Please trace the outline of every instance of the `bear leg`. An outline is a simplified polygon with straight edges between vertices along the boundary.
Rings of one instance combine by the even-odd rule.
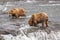
[[[47,19],[45,23],[46,27],[48,27],[48,21]]]

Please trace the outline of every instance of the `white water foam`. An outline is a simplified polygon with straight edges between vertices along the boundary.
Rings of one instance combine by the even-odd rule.
[[[32,32],[27,34],[25,34],[25,32],[28,33],[26,32],[30,29],[29,28],[32,30],[31,28],[33,28],[28,26],[27,25],[26,26],[19,28],[20,32],[20,34],[16,36],[12,36],[11,34],[7,35],[0,35],[3,36],[4,39],[7,40],[60,40],[60,32],[58,31],[59,32],[51,31],[50,34],[47,33],[47,32],[40,30],[36,30],[38,31]]]

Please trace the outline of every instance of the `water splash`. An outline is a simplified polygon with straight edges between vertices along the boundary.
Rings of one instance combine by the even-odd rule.
[[[5,40],[60,40],[60,32],[58,31],[56,33],[55,31],[51,31],[49,34],[43,30],[40,30],[40,29],[33,32],[31,30],[35,30],[31,28],[34,28],[34,27],[29,27],[29,25],[28,26],[26,25],[25,27],[21,27],[21,28],[19,28],[19,31],[20,32],[19,35],[16,36],[14,36],[10,34],[9,35],[0,35],[3,36],[3,39],[5,39]],[[27,33],[30,30],[30,33]],[[37,28],[36,29],[37,29]],[[31,29],[31,30],[30,30]]]

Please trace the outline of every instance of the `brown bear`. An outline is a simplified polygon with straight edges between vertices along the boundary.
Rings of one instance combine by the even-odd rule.
[[[42,26],[43,28],[45,23],[46,27],[48,27],[48,15],[44,12],[40,12],[38,13],[32,14],[31,18],[29,19],[28,24],[31,26],[35,26],[40,23],[42,23]]]
[[[26,12],[24,8],[14,8],[9,11],[9,16],[15,17],[18,18],[21,16],[26,16],[25,12]]]

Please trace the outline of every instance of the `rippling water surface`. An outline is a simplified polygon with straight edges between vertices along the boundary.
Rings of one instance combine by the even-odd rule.
[[[1,36],[3,39],[0,40],[60,40],[60,5],[57,4],[40,4],[41,3],[33,2],[33,3],[26,3],[26,2],[23,2],[24,3],[20,2],[18,5],[17,3],[8,3],[9,5],[5,6],[5,4],[3,6],[2,12],[0,13],[0,34],[1,34]],[[46,12],[48,15],[49,16],[49,27],[48,28],[41,28],[41,25],[38,25],[38,27],[30,26],[28,25],[28,21],[32,14],[37,12]],[[8,13],[4,13],[11,9],[15,7],[22,7],[26,9],[27,13],[26,13],[27,16],[26,17],[21,17],[17,19],[12,19],[10,18]],[[11,5],[13,5],[12,7]],[[10,6],[9,5],[10,5]]]

